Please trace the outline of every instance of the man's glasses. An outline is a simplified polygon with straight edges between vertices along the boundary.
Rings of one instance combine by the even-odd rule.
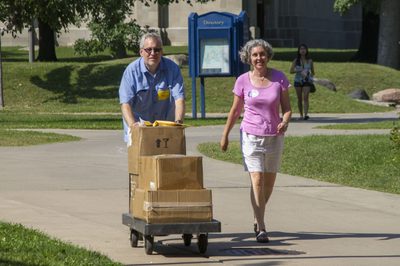
[[[148,55],[149,53],[149,55],[153,52],[156,54],[160,53],[162,50],[162,48],[145,48],[143,49]]]

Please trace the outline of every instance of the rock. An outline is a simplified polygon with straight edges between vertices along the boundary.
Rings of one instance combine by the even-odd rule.
[[[336,87],[334,83],[327,79],[322,79],[314,78],[314,83],[324,87],[328,88],[328,89],[336,92]]]
[[[373,100],[379,102],[391,102],[395,103],[400,104],[400,89],[396,88],[387,88],[389,89],[382,90],[378,92],[373,94]]]
[[[179,66],[186,65],[188,64],[188,56],[184,54],[171,54],[173,55],[169,55],[163,56],[167,58],[168,58],[173,61]]]
[[[354,99],[365,100],[369,100],[370,98],[367,93],[364,89],[357,89],[348,94],[348,96]]]

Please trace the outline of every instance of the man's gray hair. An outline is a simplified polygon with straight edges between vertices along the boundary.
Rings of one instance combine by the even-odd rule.
[[[273,51],[272,47],[267,41],[260,39],[255,39],[247,42],[242,48],[239,52],[239,55],[242,62],[251,65],[251,50],[255,47],[263,47],[267,55],[268,59],[272,59],[273,55]]]
[[[143,49],[144,47],[145,40],[149,38],[154,39],[156,39],[160,44],[162,48],[163,42],[162,44],[162,40],[159,34],[155,32],[149,32],[147,33],[146,33],[141,37],[140,42],[140,48]]]

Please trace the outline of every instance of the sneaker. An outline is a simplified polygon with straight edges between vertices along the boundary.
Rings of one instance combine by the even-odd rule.
[[[260,243],[268,243],[269,241],[268,235],[266,231],[265,230],[261,230],[256,237],[256,241]]]
[[[307,115],[305,117],[304,115],[304,120],[309,120],[310,117]]]

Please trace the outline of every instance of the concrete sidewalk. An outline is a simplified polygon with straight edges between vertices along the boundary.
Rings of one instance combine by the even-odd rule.
[[[207,256],[199,256],[195,238],[191,247],[185,247],[179,235],[156,237],[156,251],[154,255],[145,255],[144,248],[130,248],[128,228],[121,224],[121,214],[128,210],[127,154],[121,131],[50,130],[84,137],[83,141],[30,147],[0,148],[0,220],[18,223],[41,230],[52,236],[101,252],[114,259],[128,265],[152,264],[157,265],[223,264],[230,265],[400,265],[400,196],[325,183],[299,177],[280,174],[266,214],[267,224],[271,237],[271,244],[256,244],[252,227],[252,213],[249,197],[249,180],[241,165],[226,163],[207,158],[203,160],[205,186],[213,189],[214,217],[222,223],[222,233],[210,235]],[[312,128],[316,125],[350,122],[375,121],[398,118],[396,113],[337,115],[329,114],[313,115],[310,121],[292,121],[287,135],[388,133],[388,130],[350,131],[330,131]],[[198,128],[186,128],[188,154],[199,154],[196,149],[198,142],[219,141],[222,130],[222,125]],[[239,139],[237,127],[232,130],[231,140]]]

